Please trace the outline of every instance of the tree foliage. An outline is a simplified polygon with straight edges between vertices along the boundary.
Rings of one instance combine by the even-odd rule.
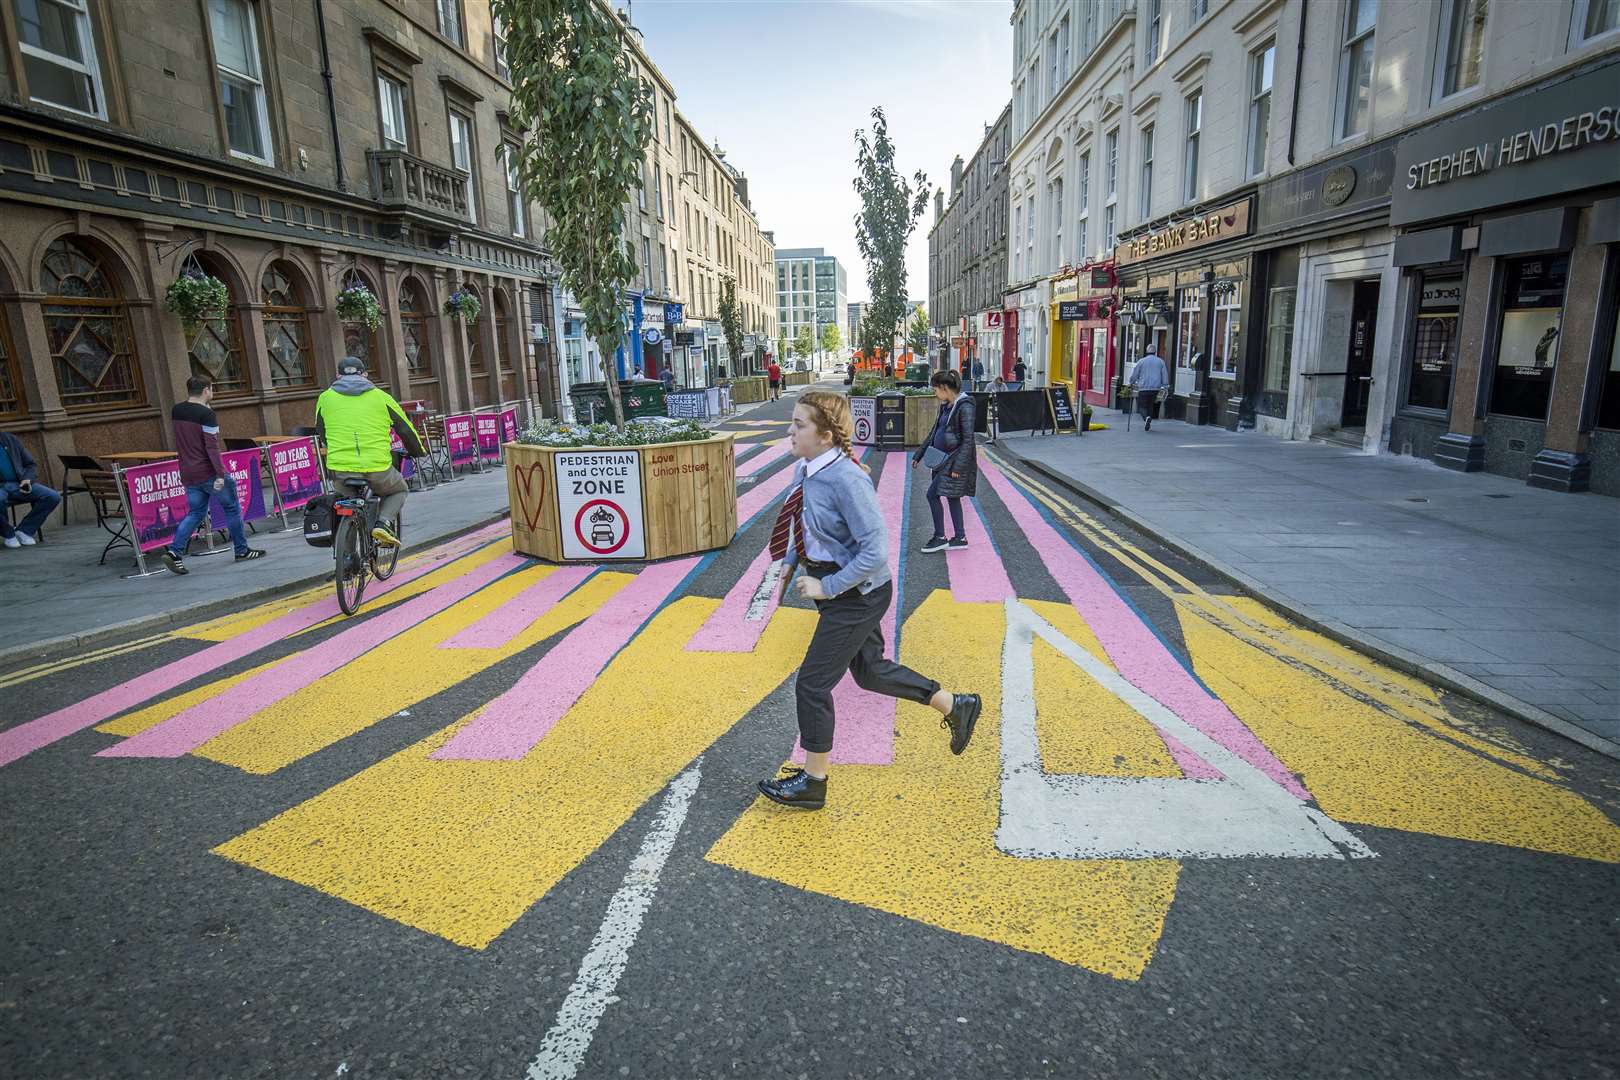
[[[721,279],[719,302],[719,314],[723,333],[727,343],[731,365],[730,369],[733,377],[740,375],[743,367],[742,360],[743,336],[741,326],[741,317],[736,298],[735,278],[727,274]]]
[[[895,166],[895,147],[889,136],[885,114],[881,107],[872,109],[873,122],[870,137],[864,129],[855,131],[857,172],[853,184],[861,200],[861,209],[855,218],[857,243],[866,264],[871,306],[862,323],[862,343],[870,354],[874,351],[885,353],[892,349],[894,335],[900,332],[907,305],[905,252],[908,240],[925,209],[930,190],[926,176],[920,169],[909,182]]]
[[[928,338],[929,326],[928,319],[925,309],[919,304],[908,326],[906,339],[909,347],[918,355],[925,357],[928,349]]]
[[[793,341],[793,351],[796,356],[802,359],[810,356],[815,348],[815,339],[811,327],[807,324],[801,326]]]
[[[526,133],[516,160],[522,191],[541,206],[548,220],[544,242],[562,269],[562,283],[584,312],[585,331],[597,342],[607,365],[625,335],[625,287],[638,271],[625,226],[630,196],[642,184],[643,160],[652,133],[653,111],[649,92],[634,73],[625,29],[595,0],[492,0],[493,12],[507,29],[506,57],[512,73],[512,127]],[[616,371],[609,369],[606,385],[616,427],[624,427]]]
[[[822,351],[835,355],[839,352],[842,346],[842,335],[836,323],[827,323],[822,330],[819,341]]]

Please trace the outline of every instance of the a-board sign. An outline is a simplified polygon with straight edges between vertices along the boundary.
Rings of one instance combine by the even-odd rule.
[[[875,399],[870,397],[850,397],[853,427],[853,443],[857,445],[874,445],[876,432],[875,412],[876,408]]]
[[[636,451],[573,451],[555,454],[557,495],[564,559],[645,559],[640,458]]]
[[[477,456],[477,444],[474,429],[474,418],[472,414],[458,414],[445,417],[446,438],[449,460],[455,465],[472,462]]]
[[[260,520],[268,516],[261,480],[261,448],[255,448],[222,452],[221,459],[234,482],[240,516],[243,522]],[[209,521],[212,528],[226,528],[228,519],[221,497],[212,494],[209,503]]]
[[[1046,388],[1047,402],[1054,428],[1057,432],[1078,430],[1076,416],[1068,385],[1059,383]]]

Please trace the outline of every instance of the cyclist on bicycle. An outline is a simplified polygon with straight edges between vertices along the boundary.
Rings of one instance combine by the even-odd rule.
[[[389,433],[396,433],[409,456],[420,457],[426,453],[415,429],[396,400],[365,377],[365,364],[356,357],[344,357],[337,365],[338,376],[331,387],[321,393],[316,404],[316,428],[327,449],[326,466],[338,483],[351,478],[363,479],[380,499],[379,516],[371,535],[381,546],[396,547],[401,545],[397,532],[399,516],[407,497],[408,485],[394,464]]]

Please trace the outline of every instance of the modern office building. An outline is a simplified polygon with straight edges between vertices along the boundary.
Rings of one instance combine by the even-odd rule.
[[[808,326],[818,340],[823,326],[833,324],[838,326],[842,341],[850,341],[848,317],[847,282],[845,270],[835,257],[826,254],[824,248],[779,248],[774,251],[777,283],[777,318],[780,331],[791,343],[802,327]]]

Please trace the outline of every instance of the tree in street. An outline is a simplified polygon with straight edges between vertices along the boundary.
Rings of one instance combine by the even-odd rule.
[[[896,334],[901,333],[907,303],[905,253],[908,240],[925,209],[930,191],[926,176],[920,169],[909,182],[898,170],[884,112],[880,106],[872,110],[873,123],[870,137],[864,129],[856,131],[857,171],[853,185],[862,202],[855,221],[858,246],[867,265],[868,286],[872,297],[871,306],[863,322],[863,343],[873,352],[889,353]]]
[[[823,351],[836,357],[842,346],[842,335],[836,323],[829,323],[823,327],[820,338],[820,345]]]
[[[492,12],[507,30],[506,58],[512,72],[512,128],[526,133],[516,155],[515,170],[523,191],[543,208],[548,221],[544,241],[562,269],[562,283],[583,310],[585,330],[598,343],[602,356],[609,359],[625,337],[625,288],[638,270],[624,227],[630,194],[641,185],[644,154],[652,133],[652,104],[631,63],[624,30],[595,0],[492,0]],[[605,382],[614,422],[622,431],[624,420],[617,373],[609,370]]]
[[[907,344],[918,357],[926,358],[928,347],[928,334],[929,328],[928,319],[924,308],[919,304],[908,326],[907,335]]]
[[[735,279],[728,274],[721,279],[719,303],[719,315],[730,358],[730,374],[734,377],[741,375],[742,341],[741,318],[736,299]]]
[[[793,341],[793,351],[795,356],[801,359],[807,359],[815,350],[815,340],[811,327],[807,324],[801,326]]]

